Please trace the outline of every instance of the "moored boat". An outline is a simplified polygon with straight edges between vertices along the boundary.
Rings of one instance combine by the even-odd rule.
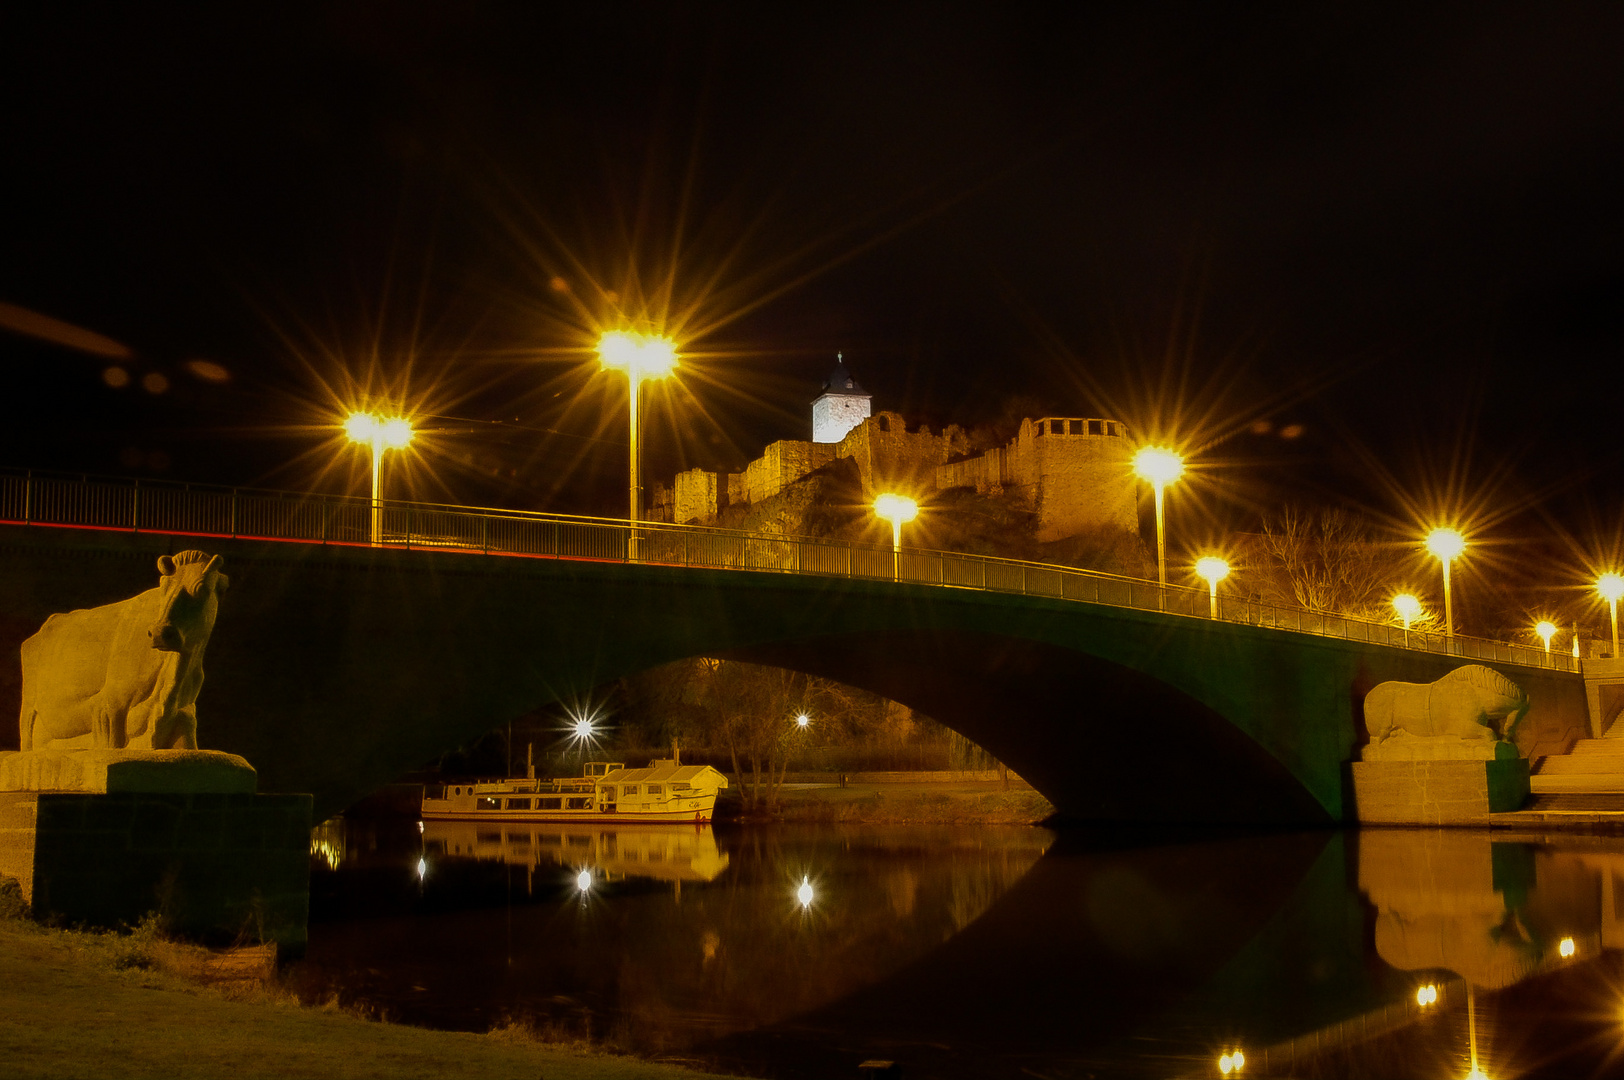
[[[697,823],[710,822],[718,792],[729,785],[726,777],[711,766],[682,765],[678,758],[652,760],[647,768],[628,768],[617,762],[587,762],[581,777],[556,779],[516,778],[503,780],[425,786],[421,812],[424,820],[579,821],[616,821]]]

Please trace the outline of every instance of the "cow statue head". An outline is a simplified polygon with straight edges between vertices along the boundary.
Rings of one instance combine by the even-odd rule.
[[[226,590],[229,580],[222,570],[224,558],[193,550],[159,558],[156,563],[160,573],[158,615],[148,632],[152,648],[169,652],[189,652],[207,640],[215,621],[218,607],[218,594]]]

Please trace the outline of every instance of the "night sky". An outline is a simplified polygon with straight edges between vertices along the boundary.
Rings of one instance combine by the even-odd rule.
[[[1483,541],[1526,546],[1559,577],[1616,554],[1620,513],[1619,360],[1624,354],[1624,9],[1617,5],[872,5],[536,4],[335,3],[213,7],[32,5],[10,10],[0,42],[5,220],[0,253],[0,352],[11,400],[0,464],[286,488],[362,491],[364,456],[333,437],[349,402],[403,403],[421,417],[423,452],[390,474],[396,495],[576,512],[622,513],[625,384],[598,372],[590,347],[600,326],[666,323],[688,356],[680,384],[647,391],[650,477],[697,465],[738,468],[771,439],[809,436],[809,403],[839,350],[876,403],[932,424],[987,424],[1023,414],[1110,416],[1191,450],[1196,471],[1183,495],[1186,534],[1247,527],[1281,501],[1354,502],[1401,537],[1424,521],[1458,517]],[[101,336],[79,339],[30,312]]]

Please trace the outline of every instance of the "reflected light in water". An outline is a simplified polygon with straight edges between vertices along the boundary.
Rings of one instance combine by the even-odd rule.
[[[425,878],[427,869],[426,860],[420,858],[417,863],[416,870],[420,879]]]
[[[1245,1065],[1245,1056],[1239,1048],[1223,1055],[1219,1058],[1219,1070],[1222,1075],[1227,1076],[1239,1072]]]
[[[591,889],[593,882],[591,871],[588,869],[583,869],[576,876],[576,885],[579,891],[583,893],[587,892]]]
[[[1570,937],[1565,937],[1560,940],[1558,947],[1558,951],[1561,957],[1566,958],[1570,958],[1575,955],[1576,949],[1574,939]]]
[[[808,878],[803,877],[802,882],[796,891],[796,899],[803,908],[810,908],[814,899],[814,890]]]

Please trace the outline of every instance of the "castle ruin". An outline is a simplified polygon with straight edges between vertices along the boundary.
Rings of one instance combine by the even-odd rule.
[[[1133,449],[1125,423],[1112,419],[1057,417],[1025,419],[1009,444],[980,452],[973,451],[968,434],[956,424],[934,433],[923,423],[910,432],[903,415],[885,410],[870,414],[871,398],[851,377],[841,360],[812,405],[813,439],[775,441],[740,473],[720,473],[697,468],[676,475],[673,487],[659,491],[650,516],[683,524],[713,524],[727,506],[760,503],[836,459],[850,459],[856,466],[866,500],[888,490],[921,498],[952,488],[970,488],[995,495],[1014,492],[1037,513],[1036,539],[1045,543],[1103,527],[1138,535],[1137,488],[1132,466]]]

